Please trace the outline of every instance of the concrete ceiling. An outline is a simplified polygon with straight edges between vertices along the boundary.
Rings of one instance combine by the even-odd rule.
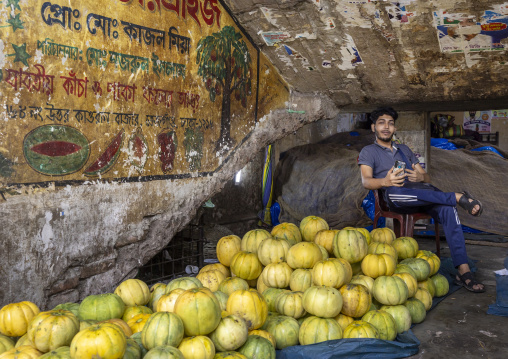
[[[369,110],[377,105],[388,104],[404,110],[444,110],[487,109],[508,107],[508,60],[506,50],[494,50],[470,51],[469,45],[479,44],[483,46],[489,38],[480,26],[486,23],[485,12],[490,11],[508,15],[508,2],[492,0],[440,1],[418,0],[407,0],[397,3],[384,1],[307,0],[226,0],[227,5],[258,46],[269,58],[294,90],[303,93],[318,93],[328,96],[342,110]],[[437,23],[445,17],[460,23],[445,26],[446,30],[453,26],[454,37],[446,36],[439,41]],[[453,53],[445,48],[450,40],[458,51]],[[497,47],[508,46],[508,33],[500,42]],[[274,45],[266,43],[265,38],[282,40]],[[355,61],[354,48],[358,51],[361,61]]]

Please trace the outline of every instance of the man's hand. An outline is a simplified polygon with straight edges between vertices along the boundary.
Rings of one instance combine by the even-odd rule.
[[[400,168],[394,171],[394,167],[392,167],[388,172],[386,176],[383,180],[383,187],[388,187],[392,186],[401,187],[404,185],[404,180],[407,175],[401,172],[405,171],[401,168]]]
[[[408,178],[410,182],[424,182],[424,174],[420,172],[416,169],[414,163],[412,166],[413,170],[407,169],[406,170],[407,174],[407,178]]]

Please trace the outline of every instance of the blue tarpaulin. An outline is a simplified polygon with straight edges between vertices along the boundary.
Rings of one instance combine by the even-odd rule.
[[[508,275],[501,275],[496,272],[496,301],[494,304],[490,305],[487,314],[497,315],[502,316],[508,317]],[[505,269],[508,270],[508,256],[504,260]]]

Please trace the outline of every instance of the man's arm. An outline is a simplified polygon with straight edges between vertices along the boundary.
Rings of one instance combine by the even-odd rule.
[[[393,167],[389,170],[385,178],[373,178],[373,171],[372,167],[365,165],[360,165],[362,181],[363,186],[367,189],[374,190],[379,189],[383,187],[389,187],[391,186],[402,187],[404,182],[405,174],[398,176],[404,169],[398,169],[394,171]]]
[[[421,182],[430,183],[431,179],[430,180],[430,175],[423,169],[419,163],[418,164],[414,164],[412,165],[413,169],[414,170],[406,169],[407,175],[408,180],[411,182]]]

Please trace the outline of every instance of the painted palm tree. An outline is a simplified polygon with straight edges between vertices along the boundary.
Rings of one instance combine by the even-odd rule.
[[[222,30],[200,40],[197,47],[197,54],[196,63],[199,65],[198,70],[198,75],[202,77],[209,95],[210,101],[215,102],[216,98],[222,96],[221,120],[220,135],[215,149],[225,151],[231,148],[234,143],[231,137],[231,107],[232,95],[243,107],[247,108],[247,96],[252,95],[251,74],[251,57],[246,43],[242,40],[242,36],[240,32],[236,32],[232,26],[226,26]]]

